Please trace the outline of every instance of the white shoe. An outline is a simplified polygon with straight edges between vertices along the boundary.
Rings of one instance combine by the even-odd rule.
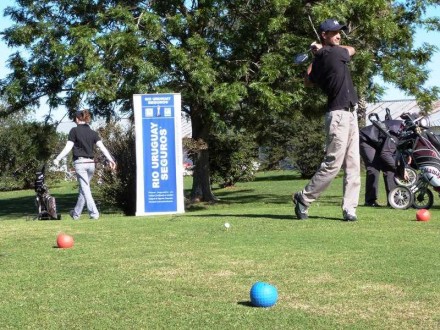
[[[357,217],[356,214],[350,214],[348,211],[344,210],[343,213],[343,220],[346,221],[357,221]]]
[[[79,218],[80,217],[74,214],[74,210],[70,210],[69,214],[73,220],[78,220]]]

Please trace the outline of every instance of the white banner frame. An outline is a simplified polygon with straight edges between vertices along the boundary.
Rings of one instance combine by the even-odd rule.
[[[150,215],[184,213],[183,161],[181,117],[181,95],[177,93],[169,93],[165,94],[133,94],[136,143],[136,216],[146,216]]]

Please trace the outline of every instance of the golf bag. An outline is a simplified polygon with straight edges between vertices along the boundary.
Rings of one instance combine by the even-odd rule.
[[[49,191],[45,183],[45,166],[43,166],[42,170],[36,173],[36,177],[34,187],[36,193],[36,197],[35,201],[37,208],[38,214],[35,219],[42,220],[61,220],[61,215],[57,213],[56,205],[56,201],[54,197],[49,194]]]
[[[393,120],[390,115],[390,111],[387,107],[386,112],[385,120],[381,121],[376,113],[370,113],[369,118],[372,123],[372,125],[365,126],[364,128],[360,129],[360,141],[366,143],[372,147],[376,149],[380,149],[385,141],[389,134],[397,135],[401,128],[403,121],[401,120]]]
[[[388,199],[392,208],[405,209],[411,206],[417,209],[423,208],[428,209],[433,205],[434,199],[433,194],[429,187],[432,187],[435,191],[440,192],[440,137],[434,127],[430,128],[422,125],[419,120],[414,119],[408,114],[402,114],[401,118],[405,121],[401,130],[397,136],[393,136],[397,145],[396,163],[398,176],[396,182],[399,185],[389,193]],[[403,180],[399,179],[406,172],[411,179]]]

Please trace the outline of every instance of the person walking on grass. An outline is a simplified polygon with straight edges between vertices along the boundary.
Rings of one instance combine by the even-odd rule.
[[[310,181],[303,190],[293,194],[292,198],[295,205],[294,211],[297,219],[308,219],[308,211],[310,206],[330,184],[342,168],[344,170],[342,211],[343,221],[357,221],[356,209],[358,205],[361,181],[360,176],[359,131],[355,107],[359,101],[354,87],[348,65],[356,50],[350,46],[340,45],[341,39],[341,30],[347,30],[346,26],[340,24],[336,19],[327,19],[319,27],[321,44],[312,44],[311,49],[314,56],[313,62],[309,65],[305,79],[305,86],[310,87],[317,86],[325,92],[328,98],[325,120],[326,146],[324,159],[319,168]]]
[[[64,148],[58,156],[54,159],[53,163],[58,166],[61,159],[64,158],[73,148],[73,162],[79,186],[79,194],[75,208],[69,212],[73,220],[78,220],[82,213],[84,206],[86,205],[91,219],[99,219],[99,212],[97,208],[91,192],[90,183],[95,171],[94,150],[95,145],[100,149],[109,162],[110,167],[113,171],[116,167],[116,164],[109,152],[101,140],[97,132],[91,129],[89,125],[91,120],[91,116],[88,110],[76,111],[74,122],[78,125],[71,129],[68,136],[68,140]]]

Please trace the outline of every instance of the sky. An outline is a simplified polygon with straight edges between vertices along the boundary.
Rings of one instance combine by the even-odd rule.
[[[426,87],[440,86],[440,48],[435,54],[427,67],[430,71],[430,77],[425,86]],[[378,77],[375,81],[382,84],[386,87],[386,92],[382,99],[384,101],[395,100],[412,99],[413,97],[407,95],[403,92],[393,86],[388,84],[384,84],[382,80]],[[425,42],[438,45],[438,40],[440,40],[440,32],[429,32],[419,29],[416,34],[415,39],[415,47],[421,46]],[[4,41],[0,39],[0,79],[4,79],[9,72],[7,65],[7,61],[9,56],[14,50],[7,47]],[[15,6],[15,0],[0,0],[0,30],[10,27],[12,24],[8,17],[3,16],[4,9],[9,6]],[[36,110],[35,119],[40,120],[44,119],[44,114],[48,112],[48,107],[42,103],[40,107],[41,108]],[[59,131],[67,131],[74,126],[68,119],[64,119],[62,123],[59,127]],[[54,120],[60,120],[64,117],[66,110],[61,108],[54,111]],[[427,16],[440,17],[440,7],[428,11]]]

